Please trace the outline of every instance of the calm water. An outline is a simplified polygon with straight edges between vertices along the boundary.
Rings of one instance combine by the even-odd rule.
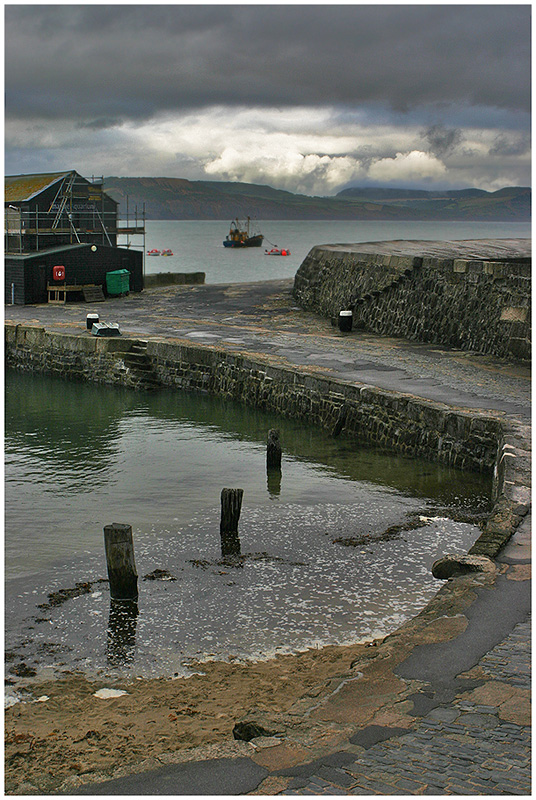
[[[11,664],[23,663],[38,671],[74,668],[93,673],[130,670],[145,675],[184,673],[190,658],[250,658],[384,635],[420,609],[439,587],[429,572],[432,562],[443,553],[467,549],[479,534],[477,526],[448,518],[453,508],[480,512],[489,505],[489,481],[435,465],[360,448],[303,425],[227,402],[172,391],[149,394],[61,381],[55,378],[8,372],[6,379],[5,436],[7,648]],[[112,522],[125,522],[133,527],[140,591],[139,616],[118,620],[110,608],[103,548],[103,526]],[[225,486],[244,488],[240,530],[243,559],[235,566],[221,562],[219,535],[220,491]],[[280,429],[284,453],[281,479],[266,479],[265,437],[272,426]],[[91,591],[48,608],[47,593],[75,589],[78,582],[91,582]],[[143,581],[143,577],[157,569],[168,570],[173,581]],[[384,535],[390,526],[407,525],[410,520],[422,521],[391,537]],[[343,546],[334,539],[359,538],[359,546]]]
[[[340,221],[260,221],[258,225],[265,238],[262,248],[226,249],[222,243],[229,230],[229,224],[224,221],[191,221],[147,220],[146,225],[146,249],[173,249],[173,257],[147,257],[145,267],[147,273],[205,271],[207,283],[241,282],[288,278],[293,277],[305,257],[313,246],[321,244],[368,242],[401,239],[447,240],[493,238],[531,238],[531,223],[396,222]],[[274,244],[292,251],[289,257],[268,257],[264,251]],[[143,239],[139,237],[131,242],[141,245]]]

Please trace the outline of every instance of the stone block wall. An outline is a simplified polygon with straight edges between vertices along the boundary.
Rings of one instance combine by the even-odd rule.
[[[132,346],[132,341],[122,338],[100,338],[89,335],[85,336],[52,332],[38,326],[7,323],[5,327],[6,346],[5,355],[5,367],[14,367],[18,369],[54,375],[65,379],[104,383],[116,383],[136,389],[135,383],[129,374],[124,361],[125,356]]]
[[[206,275],[204,272],[178,273],[167,272],[163,273],[146,274],[144,278],[144,288],[150,288],[173,285],[194,284],[204,284]]]
[[[178,345],[154,340],[148,342],[147,350],[161,386],[205,392],[242,401],[248,405],[276,412],[284,416],[307,419],[312,425],[318,425],[328,430],[342,432],[347,436],[408,455],[419,456],[463,469],[492,472],[496,458],[500,421],[484,414],[455,412],[444,406],[367,386],[360,386],[302,373],[292,369],[271,365],[259,356],[252,358],[198,346]]]
[[[312,248],[295,277],[294,298],[302,307],[336,319],[341,310],[353,310],[354,327],[389,336],[395,336],[493,355],[498,357],[531,360],[531,267],[529,259],[499,260],[390,254],[383,252],[363,253],[326,246]]]

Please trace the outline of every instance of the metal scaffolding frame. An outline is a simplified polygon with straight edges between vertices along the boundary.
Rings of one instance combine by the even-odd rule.
[[[145,203],[141,211],[135,206],[133,219],[131,221],[128,198],[126,205],[126,222],[119,222],[116,208],[113,212],[105,211],[104,177],[84,178],[84,192],[77,191],[77,172],[71,171],[65,175],[49,208],[41,209],[36,205],[34,209],[25,209],[20,205],[9,204],[5,208],[5,254],[34,252],[61,244],[91,242],[117,246],[117,236],[126,236],[126,243],[119,245],[129,248],[142,249],[144,269],[145,273]],[[137,243],[138,236],[142,241]]]

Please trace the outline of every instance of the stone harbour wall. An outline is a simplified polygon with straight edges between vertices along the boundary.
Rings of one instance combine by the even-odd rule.
[[[164,286],[190,284],[205,284],[206,273],[202,272],[183,273],[177,272],[166,272],[164,273],[145,274],[144,279],[144,289]]]
[[[521,423],[509,422],[482,412],[455,410],[443,405],[372,387],[328,379],[302,370],[280,366],[267,357],[234,354],[214,347],[152,339],[147,341],[120,337],[107,339],[85,334],[55,333],[38,326],[6,323],[6,367],[60,375],[65,378],[137,388],[167,387],[171,389],[197,391],[241,401],[248,405],[307,420],[308,424],[319,425],[333,434],[464,469],[493,473],[494,512],[475,552],[493,555],[511,535],[528,509],[530,501],[530,475],[529,432]]]
[[[135,388],[137,383],[129,373],[124,361],[125,354],[132,348],[132,342],[121,337],[106,339],[96,337],[50,332],[39,326],[6,323],[5,328],[6,343],[5,362],[6,367],[13,367],[24,370],[54,375],[71,380],[78,380],[102,383],[116,383]]]
[[[531,266],[529,257],[507,258],[499,252],[494,259],[489,255],[456,257],[455,248],[444,256],[430,247],[428,256],[423,242],[423,255],[407,254],[393,244],[394,253],[389,253],[389,243],[365,247],[361,253],[358,246],[319,246],[312,249],[296,273],[293,296],[300,306],[332,318],[335,323],[341,310],[352,310],[354,328],[424,342],[430,342],[505,358],[531,360]]]

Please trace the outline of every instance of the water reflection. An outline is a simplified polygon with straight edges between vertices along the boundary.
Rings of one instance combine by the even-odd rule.
[[[275,498],[279,497],[281,493],[282,473],[282,469],[272,468],[268,468],[267,471],[267,487],[270,497]]]
[[[185,663],[205,657],[262,658],[266,655],[384,635],[417,611],[438,588],[429,567],[440,554],[470,547],[478,534],[476,527],[453,521],[439,511],[445,504],[481,509],[489,505],[489,479],[359,446],[299,421],[287,420],[231,402],[167,390],[151,395],[105,387],[70,384],[50,377],[16,374],[7,377],[9,402],[6,418],[6,566],[11,582],[6,601],[6,644],[27,666],[39,667],[40,652],[66,652],[64,663],[95,670],[129,668],[140,674],[173,674]],[[71,593],[72,586],[102,580],[107,566],[102,541],[103,528],[118,517],[132,525],[139,571],[146,576],[141,603],[109,602],[102,592]],[[223,485],[244,487],[244,507],[240,516],[241,554],[220,560],[219,502]],[[277,424],[284,453],[282,469],[266,470],[266,436]],[[35,609],[37,586],[44,596],[69,592],[69,602],[48,610],[50,620]],[[427,517],[427,525],[407,526],[408,515]],[[394,525],[402,534],[388,540],[381,534]]]
[[[119,392],[106,393],[106,402],[102,403],[102,391],[96,386],[89,384],[68,383],[57,379],[36,379],[33,375],[14,374],[9,370],[6,376],[5,411],[6,441],[5,439],[6,461],[16,460],[22,455],[27,459],[33,457],[39,461],[41,475],[35,477],[41,483],[42,491],[58,493],[65,491],[88,492],[97,484],[104,484],[112,472],[117,449],[120,422],[129,399]],[[90,485],[86,479],[88,465],[91,465],[92,480]]]
[[[37,376],[8,370],[6,377],[5,421],[7,459],[14,458],[22,451],[39,459],[41,465],[57,471],[55,486],[59,489],[67,479],[66,466],[73,471],[70,487],[80,491],[114,477],[120,452],[120,443],[126,434],[134,434],[137,452],[131,452],[130,457],[144,457],[142,436],[157,430],[160,436],[172,434],[188,428],[202,441],[214,434],[231,442],[249,442],[262,447],[269,430],[277,423],[283,446],[283,455],[322,466],[338,476],[356,481],[366,481],[417,496],[437,497],[446,502],[482,490],[483,476],[463,472],[438,464],[413,459],[332,437],[328,433],[298,421],[285,419],[273,414],[244,406],[237,402],[184,392],[163,391],[148,395],[117,388],[67,382],[48,376]],[[92,474],[89,484],[81,479],[90,468]]]
[[[107,649],[106,653],[108,666],[113,667],[126,666],[134,661],[136,649],[136,632],[139,610],[137,601],[129,600],[112,600],[110,602],[110,607],[107,634]]]
[[[145,409],[153,419],[169,422],[173,420],[195,425],[197,431],[214,432],[236,442],[248,442],[264,448],[269,430],[276,427],[280,434],[284,460],[289,457],[329,470],[333,475],[355,481],[366,481],[378,486],[389,487],[413,496],[433,497],[445,503],[456,502],[459,498],[481,492],[485,484],[489,490],[490,480],[480,474],[463,472],[441,464],[402,456],[393,452],[332,436],[330,432],[309,425],[303,421],[283,418],[275,413],[245,406],[236,401],[186,393],[162,392],[147,398]],[[131,418],[141,413],[138,408],[127,412]]]
[[[378,493],[387,493],[389,512],[385,525],[399,523],[400,515],[393,503],[397,495],[448,506],[489,504],[490,478],[361,446],[355,441],[337,438],[300,420],[290,420],[227,400],[170,390],[149,394],[108,387],[69,383],[57,378],[8,371],[6,378],[5,474],[6,480],[6,576],[19,577],[48,569],[56,562],[102,552],[102,529],[120,513],[146,540],[178,537],[180,551],[192,558],[213,557],[215,536],[195,549],[190,541],[191,526],[202,522],[201,538],[215,513],[222,486],[231,484],[245,488],[244,523],[256,508],[263,519],[270,506],[284,514],[291,505],[317,509],[327,503],[357,505],[361,509],[354,525],[374,534],[379,524],[371,517],[379,502]],[[266,470],[266,435],[278,426],[283,452],[283,469]],[[354,535],[348,518],[338,536]]]

